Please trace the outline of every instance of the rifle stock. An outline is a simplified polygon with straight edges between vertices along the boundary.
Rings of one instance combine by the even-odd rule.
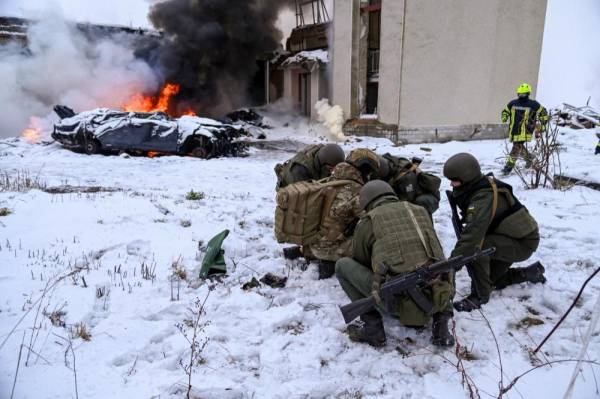
[[[352,302],[346,305],[340,307],[343,316],[346,323],[347,324],[354,320],[356,318],[372,309],[376,304],[376,300],[371,296],[369,297],[360,299]]]
[[[484,256],[489,256],[495,252],[495,248],[489,248],[478,252],[470,256],[458,256],[445,260],[434,263],[428,266],[423,267],[412,272],[401,275],[383,284],[380,290],[380,296],[385,304],[386,299],[402,293],[423,283],[432,279],[438,275],[461,267],[465,264]],[[376,304],[375,297],[371,296],[354,301],[346,305],[339,307],[346,323],[349,323],[359,316],[373,309]]]

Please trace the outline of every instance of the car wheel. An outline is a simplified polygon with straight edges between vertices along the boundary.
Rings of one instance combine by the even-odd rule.
[[[100,145],[98,141],[94,140],[87,140],[84,146],[84,149],[87,154],[95,154],[99,153],[100,149]]]
[[[197,158],[206,159],[209,157],[209,154],[207,150],[201,146],[197,146],[191,151],[190,155]]]

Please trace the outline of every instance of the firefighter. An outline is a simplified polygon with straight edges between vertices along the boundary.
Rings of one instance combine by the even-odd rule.
[[[523,157],[526,161],[526,167],[530,167],[533,160],[531,155],[527,148],[527,143],[531,141],[535,133],[536,135],[546,130],[549,118],[546,109],[538,102],[530,98],[531,92],[531,85],[524,83],[517,88],[518,99],[511,100],[502,112],[501,118],[503,123],[509,122],[509,141],[513,143],[512,148],[502,172],[504,175],[508,175],[514,167],[518,158]]]

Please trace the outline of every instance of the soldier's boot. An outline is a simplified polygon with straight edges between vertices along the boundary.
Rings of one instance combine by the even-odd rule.
[[[283,254],[285,259],[293,260],[299,258],[303,256],[302,251],[300,246],[293,246],[291,247],[287,247],[283,249]]]
[[[362,325],[356,324],[352,324],[347,327],[349,337],[351,341],[366,343],[374,347],[381,347],[385,345],[386,341],[386,336],[381,315],[376,311],[372,311],[361,315]]]
[[[449,329],[448,324],[452,317],[452,313],[448,312],[444,312],[442,313],[436,313],[433,315],[432,330],[432,336],[431,341],[433,345],[443,347],[448,347],[453,346],[455,342],[454,338]]]
[[[483,300],[476,296],[472,294],[459,301],[453,303],[453,308],[459,312],[470,312],[477,309],[480,309],[482,304],[487,303],[489,300]]]
[[[494,283],[495,289],[502,289],[510,285],[516,284],[524,282],[539,283],[543,284],[547,281],[544,275],[545,269],[541,263],[538,261],[527,267],[523,268],[512,268],[507,271],[507,273],[502,276],[496,281]]]
[[[502,174],[502,175],[506,176],[510,174],[513,168],[513,166],[512,166],[507,163],[503,168],[501,172]]]
[[[335,272],[335,262],[331,261],[327,261],[321,260],[318,264],[318,279],[320,280],[329,278],[333,276]]]

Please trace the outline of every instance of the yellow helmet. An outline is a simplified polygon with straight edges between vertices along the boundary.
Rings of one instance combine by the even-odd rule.
[[[517,94],[530,94],[531,92],[531,87],[530,85],[526,83],[522,83],[517,89]]]

